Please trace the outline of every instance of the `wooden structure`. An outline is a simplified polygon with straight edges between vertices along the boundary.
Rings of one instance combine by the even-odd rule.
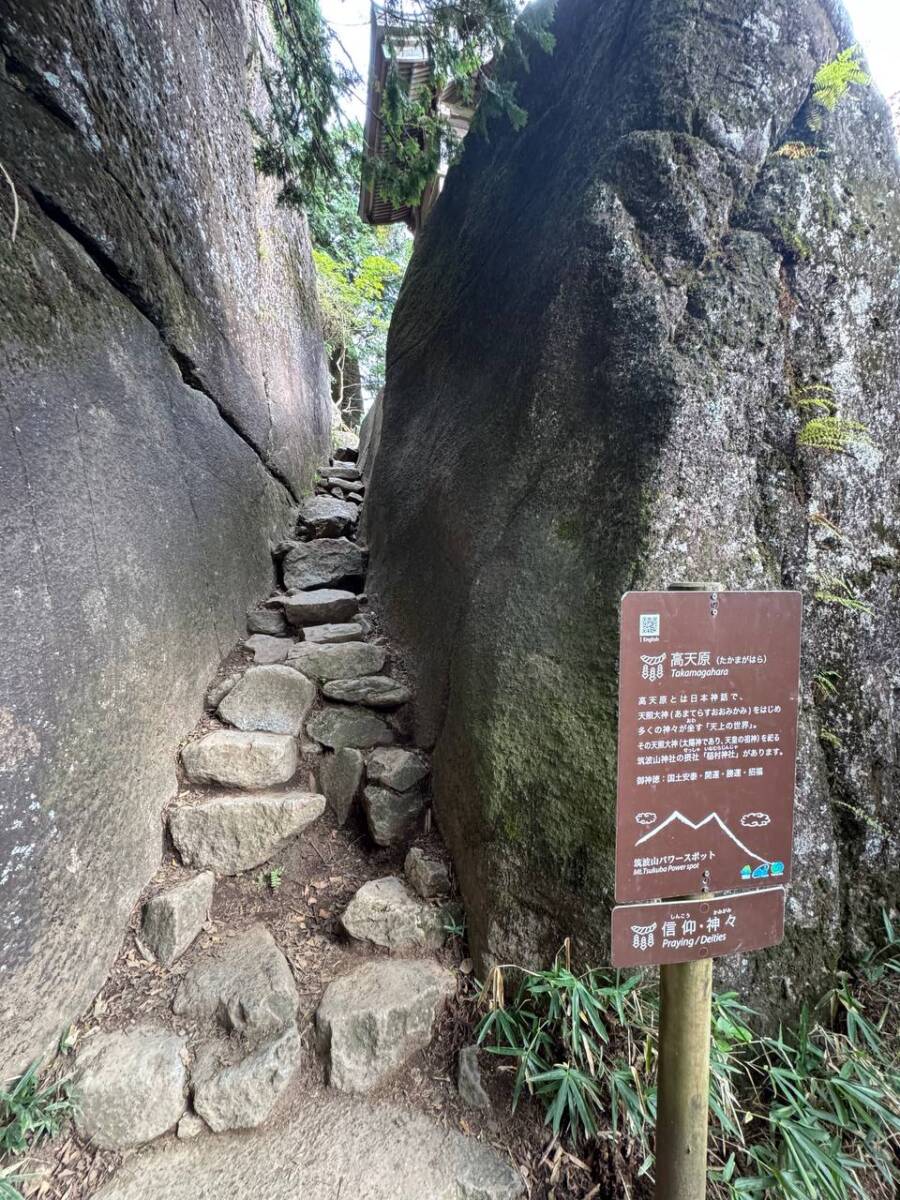
[[[368,160],[380,158],[386,154],[381,117],[381,105],[389,69],[395,66],[403,87],[415,99],[431,84],[433,65],[428,49],[412,25],[405,27],[390,26],[382,9],[373,1],[371,20],[371,44],[364,143],[365,155]],[[378,192],[377,187],[363,180],[361,186],[359,212],[363,220],[372,225],[404,223],[416,234],[441,191],[449,164],[444,161],[435,177],[429,182],[418,205],[396,206]],[[449,85],[437,100],[439,111],[449,119],[460,140],[466,137],[475,109],[463,103],[454,85]]]

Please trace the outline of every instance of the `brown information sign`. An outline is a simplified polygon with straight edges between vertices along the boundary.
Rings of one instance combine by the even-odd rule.
[[[771,887],[692,900],[666,901],[615,907],[612,920],[612,964],[617,967],[663,965],[756,950],[781,943],[784,935],[785,891],[783,887]]]
[[[793,810],[798,710],[801,595],[795,592],[666,592],[627,593],[621,607],[616,872],[616,900],[639,901],[785,883],[791,878]]]

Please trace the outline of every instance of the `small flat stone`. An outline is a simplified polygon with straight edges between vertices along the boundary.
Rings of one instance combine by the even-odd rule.
[[[335,463],[328,467],[322,469],[321,474],[328,477],[351,480],[362,479],[360,469],[354,464],[341,464]]]
[[[363,495],[357,492],[352,492],[347,494],[347,500],[361,506],[364,498]]]
[[[242,730],[298,736],[316,698],[315,685],[288,665],[250,667],[219,705],[218,712],[222,719]]]
[[[163,1030],[143,1027],[126,1032],[101,1033],[92,1038],[78,1053],[74,1091],[76,1099],[75,1122],[79,1132],[102,1149],[119,1149],[140,1145],[162,1135],[177,1124],[185,1110],[187,1077],[184,1061],[186,1047],[184,1039]]]
[[[289,638],[271,636],[263,634],[255,634],[246,639],[245,647],[253,653],[255,663],[261,665],[270,665],[284,662],[290,649],[295,642]]]
[[[269,932],[260,924],[232,938],[213,955],[194,966],[183,979],[176,993],[173,1005],[174,1014],[196,1020],[215,1019],[227,1032],[235,1032],[256,1043],[276,1037],[294,1024],[299,997],[289,965]]]
[[[152,897],[144,906],[141,930],[141,940],[161,963],[169,965],[178,959],[191,944],[207,921],[216,879],[211,872],[203,872],[195,877]]]
[[[344,930],[355,940],[364,941],[393,950],[421,949],[434,950],[444,944],[445,935],[441,913],[411,892],[402,880],[394,876],[370,881],[360,887],[346,908],[341,919]]]
[[[422,754],[392,747],[375,750],[367,759],[367,777],[369,782],[380,784],[395,791],[402,792],[410,789],[423,780],[429,773],[430,767],[426,758]]]
[[[326,697],[339,701],[358,704],[381,709],[392,709],[408,702],[411,698],[411,693],[408,688],[388,676],[378,675],[370,675],[364,677],[333,680],[324,683],[322,690]]]
[[[346,501],[328,496],[312,496],[302,502],[298,511],[298,529],[318,538],[340,537],[351,530],[358,520],[358,510]]]
[[[360,793],[364,774],[364,758],[362,752],[354,748],[346,747],[324,755],[319,768],[319,784],[339,825],[343,825],[346,821],[354,803]]]
[[[326,485],[334,492],[343,493],[359,493],[364,492],[365,486],[358,480],[353,480],[343,479],[330,474],[326,481]]]
[[[183,1140],[192,1140],[200,1135],[207,1127],[204,1121],[194,1113],[190,1112],[186,1112],[179,1121],[176,1132],[178,1139]]]
[[[313,626],[325,623],[344,622],[349,620],[358,612],[358,599],[354,593],[337,589],[319,589],[308,592],[299,592],[285,597],[283,603],[285,615],[290,623],[295,626]]]
[[[490,1097],[483,1087],[478,1059],[479,1049],[478,1045],[470,1045],[462,1048],[459,1053],[457,1083],[458,1092],[463,1103],[470,1107],[484,1111],[490,1110],[492,1106]]]
[[[404,871],[407,879],[415,891],[423,898],[444,897],[450,894],[450,881],[449,872],[445,864],[436,859],[427,858],[421,848],[415,847],[409,850],[404,863]]]
[[[247,613],[247,628],[249,633],[281,637],[289,634],[290,628],[282,612],[267,605],[262,604],[253,606]]]
[[[353,581],[360,584],[365,575],[367,556],[357,544],[343,538],[321,538],[311,541],[293,543],[283,557],[282,568],[285,588],[290,592],[340,585]]]
[[[323,682],[353,678],[363,675],[376,674],[383,666],[388,655],[384,648],[364,642],[350,642],[335,644],[320,644],[304,641],[294,646],[288,657],[288,665],[312,680]]]
[[[388,846],[402,844],[414,830],[425,806],[424,794],[418,788],[399,794],[386,788],[369,786],[364,789],[363,802],[370,834],[377,845]]]
[[[296,770],[298,761],[297,740],[287,735],[255,732],[249,733],[232,730],[215,730],[204,737],[185,746],[180,754],[188,778],[195,783],[214,783],[248,789],[263,788],[289,782]]]
[[[301,1044],[296,1028],[292,1023],[280,1037],[268,1043],[236,1064],[194,1074],[194,1106],[199,1114],[214,1132],[256,1127],[266,1120],[279,1097],[288,1086],[300,1056]]]
[[[327,1060],[328,1084],[342,1091],[366,1092],[430,1042],[435,1018],[456,988],[452,974],[431,961],[383,959],[366,963],[331,983],[327,988],[316,1015],[317,1038],[320,1052]]]
[[[389,745],[394,739],[393,732],[380,717],[366,709],[353,707],[326,707],[312,717],[307,724],[307,733],[317,741],[336,750],[348,747],[366,749],[379,745]]]
[[[348,431],[338,435],[343,443],[335,447],[331,456],[332,463],[337,465],[344,464],[357,464],[359,439],[358,434]]]
[[[359,641],[362,634],[362,627],[355,622],[345,622],[306,627],[303,632],[305,642],[319,644],[333,644]]]
[[[270,860],[292,839],[298,836],[325,811],[325,797],[304,791],[289,791],[218,797],[201,804],[173,808],[169,815],[169,828],[175,845],[186,864],[230,875],[250,869]]]
[[[211,686],[206,697],[206,706],[214,712],[221,701],[236,684],[242,676],[236,673],[218,681]]]

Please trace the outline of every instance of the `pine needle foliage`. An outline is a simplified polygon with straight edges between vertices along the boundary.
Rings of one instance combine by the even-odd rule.
[[[451,85],[461,105],[476,109],[475,126],[484,130],[492,117],[503,116],[518,130],[526,124],[527,114],[516,99],[516,85],[497,64],[502,52],[511,61],[528,62],[530,53],[536,48],[550,53],[555,42],[547,27],[556,2],[534,5],[520,15],[518,0],[388,0],[381,4],[386,33],[386,53],[394,59],[401,43],[413,36],[428,50],[433,67],[430,79],[416,94],[410,94],[394,65],[389,66],[380,108],[384,156],[367,164],[368,178],[389,201],[398,206],[417,204],[442,162],[452,163],[459,153],[459,140],[448,116],[440,110],[439,98]]]
[[[247,114],[256,139],[256,167],[261,173],[274,177],[281,183],[280,202],[306,207],[323,202],[330,183],[340,176],[340,161],[344,132],[340,117],[340,101],[359,81],[355,73],[335,61],[331,53],[332,37],[322,17],[318,0],[268,0],[276,40],[263,59],[262,76],[269,102],[269,114],[264,118]]]
[[[716,1200],[886,1200],[895,1196],[900,1177],[896,1148],[900,1135],[900,1047],[895,1033],[900,1015],[900,935],[886,913],[884,946],[864,958],[854,985],[845,974],[815,1009],[804,1009],[796,1026],[759,1036],[750,1025],[753,1015],[732,992],[714,996],[710,1080],[710,1195]],[[568,944],[547,972],[495,967],[481,995],[488,1007],[479,1025],[478,1040],[514,1070],[513,1106],[528,1096],[539,1102],[554,1133],[578,1145],[594,1139],[634,1139],[642,1174],[653,1174],[652,1135],[655,1118],[659,1004],[657,986],[650,973],[597,970],[573,973]],[[504,977],[516,973],[520,981],[511,999],[507,1000]]]
[[[433,66],[432,77],[420,92],[410,96],[394,67],[388,73],[380,112],[385,156],[367,168],[383,194],[397,205],[417,204],[442,161],[453,160],[459,141],[449,121],[438,109],[438,96],[452,83],[463,101],[473,104],[480,98],[479,121],[499,112],[520,128],[527,116],[515,100],[515,86],[487,67],[504,50],[525,60],[532,47],[552,50],[553,40],[546,27],[555,6],[547,0],[519,16],[519,0],[382,0],[382,19],[390,32],[385,47],[394,57],[400,42],[415,36],[429,52]],[[281,182],[280,202],[309,209],[326,203],[329,187],[339,181],[348,144],[347,127],[341,116],[342,102],[363,83],[353,70],[341,64],[332,51],[336,38],[322,15],[318,0],[267,0],[276,37],[266,53],[262,73],[271,111],[264,118],[248,114],[257,142],[257,169]]]

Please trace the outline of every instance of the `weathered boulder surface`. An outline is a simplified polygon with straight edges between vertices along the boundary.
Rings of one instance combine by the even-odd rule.
[[[456,987],[453,974],[430,960],[396,960],[369,961],[328,985],[316,1014],[316,1025],[319,1050],[326,1060],[329,1084],[342,1091],[361,1092],[369,1090],[430,1041],[435,1018]]]
[[[276,185],[257,175],[246,110],[262,111],[257,27],[265,12],[247,0],[211,6],[201,0],[139,6],[127,0],[74,0],[62,7],[31,0],[7,0],[0,31],[0,158],[15,183],[21,214],[15,243],[10,240],[11,191],[4,183],[0,200],[0,389],[6,409],[0,460],[0,657],[4,666],[0,695],[0,1075],[7,1079],[50,1045],[91,1000],[115,957],[134,902],[158,866],[161,850],[159,812],[175,788],[172,749],[195,722],[204,690],[220,659],[242,633],[244,611],[272,588],[273,572],[267,545],[288,533],[294,503],[329,444],[329,399],[310,255],[302,219],[276,204]]]
[[[176,1125],[186,1106],[187,1074],[184,1062],[186,1047],[184,1040],[166,1031],[147,1027],[130,1031],[99,1034],[90,1040],[77,1056],[75,1085],[77,1129],[83,1135],[103,1149],[123,1149],[152,1140]]]
[[[178,806],[170,810],[168,823],[172,839],[183,861],[189,865],[226,874],[234,874],[250,869],[267,861],[322,814],[325,808],[325,796],[292,790],[285,792],[266,792],[244,795],[216,797],[202,804]]]
[[[559,0],[552,55],[535,50],[517,93],[530,118],[521,133],[494,121],[488,139],[473,135],[419,239],[392,323],[380,435],[364,518],[371,559],[366,587],[413,677],[418,744],[433,745],[436,816],[453,853],[479,958],[547,963],[565,935],[576,935],[585,960],[605,960],[613,890],[618,606],[626,590],[664,588],[675,579],[715,579],[734,589],[798,588],[805,595],[802,709],[795,871],[784,947],[727,968],[757,1002],[817,993],[839,957],[868,943],[882,906],[900,893],[897,679],[900,674],[900,487],[900,288],[900,181],[888,109],[874,88],[853,88],[813,135],[809,126],[813,74],[854,39],[842,6],[830,0],[647,0]],[[828,385],[840,420],[863,423],[866,437],[833,454],[816,447],[801,389]],[[817,673],[840,671],[836,696],[813,684]],[[777,153],[795,139],[810,145],[801,158]]]

